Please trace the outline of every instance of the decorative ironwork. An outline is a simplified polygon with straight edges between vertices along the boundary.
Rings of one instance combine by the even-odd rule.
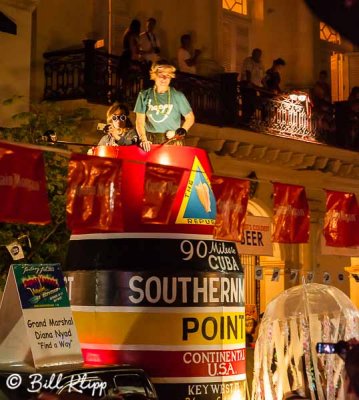
[[[248,7],[247,0],[222,0],[222,7],[225,9],[239,14],[246,15],[248,14]]]
[[[85,98],[84,76],[85,58],[84,48],[75,51],[64,53],[60,52],[56,53],[48,53],[44,55],[48,60],[45,64],[44,68],[45,72],[45,89],[44,98],[50,100]]]
[[[244,121],[250,128],[255,130],[274,134],[278,136],[284,136],[307,141],[315,141],[315,132],[312,126],[311,105],[307,94],[303,93],[295,93],[276,95],[276,96],[266,91],[256,90],[252,89],[251,95],[243,98],[243,90],[238,84],[238,99],[240,106],[240,117],[243,121],[242,111],[244,102],[251,102],[253,107],[253,113],[248,121]]]
[[[340,44],[341,42],[340,34],[328,25],[323,22],[320,22],[320,39],[326,41],[337,44]]]
[[[211,125],[226,126],[236,126],[243,125],[257,131],[308,141],[316,140],[337,146],[350,148],[358,146],[358,121],[345,117],[353,114],[350,108],[340,112],[340,127],[336,121],[334,111],[329,120],[317,111],[312,112],[312,107],[306,94],[302,93],[294,93],[275,96],[267,92],[253,89],[250,93],[247,88],[242,88],[238,82],[236,73],[224,73],[212,78],[178,72],[173,82],[175,87],[185,93],[194,111],[197,122]],[[88,101],[106,105],[116,100],[128,103],[130,107],[134,106],[139,91],[152,84],[148,76],[148,71],[125,68],[120,57],[95,49],[93,41],[85,41],[85,49],[53,52],[44,54],[46,60],[44,68],[45,74],[45,86],[44,99],[49,100],[63,100],[84,98]],[[243,103],[245,99],[252,101],[253,109],[249,119],[243,118]],[[347,140],[340,142],[335,138],[343,136],[343,127],[350,132]],[[349,128],[347,122],[348,118],[351,122]]]
[[[268,131],[277,134],[287,136],[297,139],[306,140],[315,140],[315,133],[312,129],[309,100],[305,94],[300,95],[292,94],[287,94],[268,99],[264,102],[265,118],[259,121],[259,125],[263,124]],[[302,96],[302,100],[298,99]]]

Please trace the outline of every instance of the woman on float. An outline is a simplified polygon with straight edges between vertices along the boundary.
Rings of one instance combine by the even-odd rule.
[[[138,141],[138,136],[129,118],[128,119],[129,111],[126,105],[116,102],[112,105],[111,105],[107,111],[107,124],[103,130],[105,134],[99,141],[98,145],[113,146],[119,146],[136,144]]]
[[[195,119],[192,109],[184,94],[170,86],[170,81],[175,75],[175,67],[164,61],[160,61],[152,65],[150,72],[150,77],[155,83],[153,87],[139,92],[134,110],[136,113],[136,129],[141,140],[140,145],[146,151],[150,151],[152,144],[162,144],[183,145],[183,138],[194,123]],[[185,118],[181,127],[181,117]]]

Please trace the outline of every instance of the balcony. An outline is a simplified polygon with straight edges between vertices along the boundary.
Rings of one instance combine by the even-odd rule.
[[[314,143],[321,143],[354,151],[359,151],[359,124],[358,113],[348,102],[342,102],[324,111],[313,107],[306,93],[296,92],[275,96],[262,91],[244,88],[239,84],[236,73],[228,73],[209,78],[178,72],[173,82],[174,87],[184,92],[194,111],[197,122],[214,126],[239,128]],[[139,91],[151,85],[147,74],[141,70],[123,71],[120,57],[94,49],[94,41],[86,40],[82,49],[67,51],[58,51],[45,53],[45,85],[44,100],[62,100],[85,99],[90,102],[107,105],[117,100],[126,102],[133,107]]]

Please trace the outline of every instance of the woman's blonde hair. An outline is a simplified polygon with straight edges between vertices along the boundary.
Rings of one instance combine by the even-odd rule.
[[[173,65],[167,63],[167,62],[163,62],[159,61],[161,62],[153,63],[150,70],[150,79],[154,81],[158,73],[163,72],[167,73],[171,78],[174,78],[176,69]]]

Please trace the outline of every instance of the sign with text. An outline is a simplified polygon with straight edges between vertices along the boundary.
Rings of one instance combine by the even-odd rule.
[[[271,219],[267,217],[247,216],[245,222],[244,229],[241,242],[236,243],[237,245],[237,249],[240,254],[253,255],[266,255],[271,256],[273,255],[273,251],[271,239]]]
[[[168,271],[168,260],[171,260],[171,267],[177,270],[235,272],[242,272],[243,270],[235,242],[214,240],[202,239],[200,235],[171,239],[159,237],[152,238],[144,237],[139,234],[132,238],[116,238],[108,240],[101,240],[102,237],[108,239],[100,234],[92,239],[70,240],[66,264],[68,269],[74,270],[97,269],[99,265],[105,265],[107,269],[136,270],[141,269],[144,264],[149,269],[153,268],[158,271]],[[157,254],[159,257],[149,257],[150,254]]]
[[[78,338],[62,273],[59,264],[15,264],[10,267],[0,309],[0,320],[2,321],[0,329],[0,363],[24,363],[37,368],[73,364],[82,364],[83,360]]]

